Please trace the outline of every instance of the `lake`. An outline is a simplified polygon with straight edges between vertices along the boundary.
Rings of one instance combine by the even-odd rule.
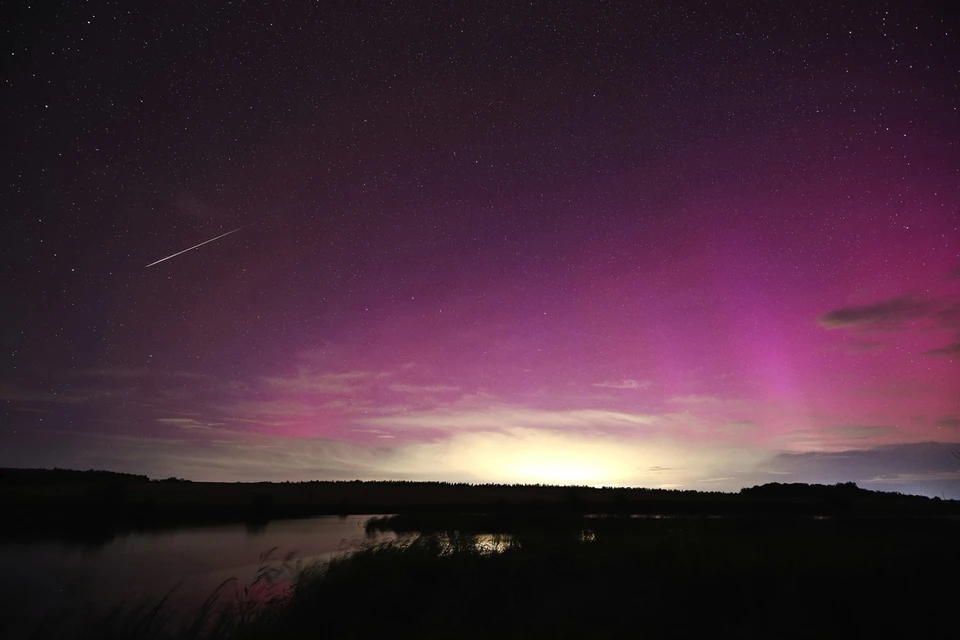
[[[281,560],[290,552],[307,562],[326,560],[367,540],[384,541],[396,537],[384,532],[373,538],[366,537],[363,524],[372,516],[330,516],[272,521],[254,529],[244,524],[196,527],[121,535],[102,545],[92,546],[61,542],[14,543],[0,542],[0,564],[7,579],[0,581],[0,635],[11,638],[18,628],[29,627],[42,617],[68,609],[76,611],[95,606],[110,606],[125,598],[144,597],[155,601],[176,587],[170,599],[176,608],[192,608],[199,605],[223,581],[235,577],[240,588],[251,583],[261,565],[260,556],[276,547],[270,559]],[[232,583],[224,591],[228,596],[234,593]]]

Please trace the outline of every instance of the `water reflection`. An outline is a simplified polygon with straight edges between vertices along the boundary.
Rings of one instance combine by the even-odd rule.
[[[482,554],[489,554],[502,553],[509,548],[513,540],[512,536],[505,534],[463,534],[456,533],[438,537],[442,548],[445,552],[470,551]]]
[[[93,606],[109,606],[123,599],[156,599],[170,592],[170,604],[183,608],[194,608],[221,584],[224,597],[228,597],[254,582],[263,570],[262,554],[272,550],[268,560],[282,572],[272,576],[280,587],[298,566],[325,560],[370,542],[381,542],[397,538],[393,533],[381,533],[368,538],[363,525],[370,516],[325,516],[295,520],[277,520],[256,525],[236,524],[136,533],[116,537],[102,545],[88,545],[59,542],[25,543],[0,543],[0,565],[5,568],[8,579],[0,583],[0,618],[36,619],[55,611],[71,610],[80,611]]]

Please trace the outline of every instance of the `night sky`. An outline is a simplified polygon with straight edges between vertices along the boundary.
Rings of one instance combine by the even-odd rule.
[[[348,2],[86,2],[17,4],[3,26],[2,335],[0,466],[98,468],[203,480],[412,479],[482,482],[539,482],[730,490],[765,482],[856,482],[867,488],[960,497],[960,327],[960,74],[950,2]]]

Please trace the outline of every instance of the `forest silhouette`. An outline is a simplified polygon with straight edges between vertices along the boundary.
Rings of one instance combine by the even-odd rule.
[[[151,480],[147,476],[96,470],[0,469],[0,507],[7,516],[0,537],[79,538],[92,542],[128,531],[169,528],[187,525],[232,522],[264,523],[271,519],[354,514],[446,514],[450,516],[473,513],[513,514],[519,517],[547,514],[750,516],[936,517],[960,514],[960,501],[866,490],[850,482],[832,485],[772,483],[743,489],[735,493],[649,488],[600,488],[575,486],[480,484],[398,481],[318,481],[271,483],[206,483],[174,478]]]

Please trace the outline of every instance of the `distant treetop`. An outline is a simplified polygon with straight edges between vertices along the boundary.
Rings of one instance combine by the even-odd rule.
[[[34,469],[0,468],[0,485],[8,485],[70,483],[124,483],[149,482],[149,478],[144,475],[140,475],[100,470],[75,470],[58,468],[50,469]]]

